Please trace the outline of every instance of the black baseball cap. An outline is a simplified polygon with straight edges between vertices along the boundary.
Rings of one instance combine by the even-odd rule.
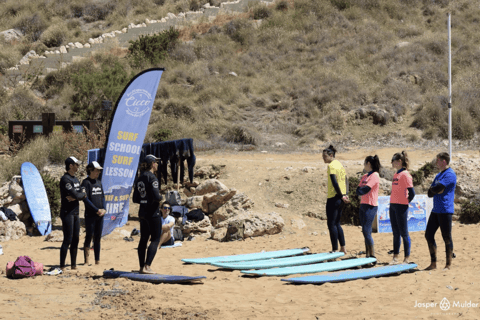
[[[158,158],[151,154],[150,154],[146,156],[144,161],[149,164],[151,163],[158,162],[159,159],[160,161],[160,158]]]

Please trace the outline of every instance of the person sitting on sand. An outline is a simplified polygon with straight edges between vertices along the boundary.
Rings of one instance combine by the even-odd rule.
[[[404,244],[404,259],[403,263],[409,263],[410,250],[411,246],[411,241],[408,230],[408,216],[409,204],[415,196],[415,192],[413,186],[413,181],[412,177],[408,171],[409,165],[409,161],[407,152],[403,151],[400,153],[396,153],[392,158],[392,167],[397,170],[393,177],[389,211],[390,219],[393,235],[394,256],[390,264],[399,264],[398,258],[402,239]]]
[[[161,204],[160,208],[162,215],[161,219],[162,223],[162,233],[159,244],[159,247],[164,246],[169,246],[174,245],[173,229],[174,227],[175,222],[175,218],[174,217],[170,215],[171,209],[171,208],[170,204],[166,201]]]
[[[161,236],[161,216],[159,212],[159,203],[162,199],[159,189],[159,182],[155,174],[158,169],[158,159],[153,155],[147,155],[144,162],[140,166],[141,173],[134,186],[134,190],[133,201],[140,204],[138,216],[140,221],[140,239],[138,247],[138,255],[140,268],[139,273],[151,274],[156,273],[151,269],[151,265],[155,257]],[[147,250],[148,239],[152,240]]]
[[[98,162],[94,161],[87,165],[86,169],[88,177],[82,181],[82,186],[85,190],[87,197],[83,200],[85,205],[85,228],[86,234],[84,244],[84,251],[85,265],[89,265],[90,246],[92,238],[94,238],[94,247],[95,263],[97,266],[100,262],[100,245],[103,227],[104,216],[106,212],[105,207],[106,207],[104,193],[101,181],[98,178],[101,172],[102,168]]]
[[[367,173],[361,178],[359,185],[356,190],[357,195],[361,196],[359,215],[360,222],[365,240],[366,253],[366,257],[375,257],[374,244],[372,236],[372,224],[378,210],[379,175],[379,171],[381,166],[378,156],[366,156],[364,163],[364,169]]]
[[[65,160],[66,170],[67,171],[62,177],[60,181],[61,206],[60,211],[60,216],[62,223],[62,228],[64,239],[60,251],[60,268],[65,271],[65,260],[70,247],[71,269],[74,270],[77,268],[76,263],[76,259],[78,248],[80,228],[79,207],[79,200],[83,200],[86,196],[86,195],[78,179],[75,175],[79,168],[81,162],[74,157],[70,157]]]
[[[433,207],[427,225],[425,233],[425,237],[427,241],[431,258],[431,264],[426,270],[436,269],[437,255],[437,249],[435,239],[435,234],[439,227],[440,227],[446,250],[446,263],[445,270],[449,270],[451,266],[453,257],[452,222],[452,216],[454,212],[454,200],[457,178],[455,172],[449,167],[450,157],[448,153],[439,153],[436,158],[436,166],[441,172],[437,174],[428,191],[428,197],[433,197]]]
[[[348,203],[349,199],[347,194],[346,179],[346,173],[344,168],[340,162],[335,159],[336,150],[331,144],[329,147],[323,150],[322,155],[324,162],[328,164],[327,171],[327,186],[328,190],[326,206],[327,223],[330,235],[330,238],[332,246],[332,252],[338,251],[338,241],[340,244],[340,251],[346,254],[344,234],[340,222],[341,215],[342,213],[343,203]]]

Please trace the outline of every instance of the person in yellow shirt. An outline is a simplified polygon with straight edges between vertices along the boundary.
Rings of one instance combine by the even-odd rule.
[[[346,254],[344,234],[340,224],[340,220],[344,203],[348,203],[349,199],[347,193],[347,182],[345,169],[339,161],[334,158],[337,151],[331,144],[329,147],[323,150],[322,155],[324,162],[328,164],[327,169],[327,200],[326,207],[327,223],[330,235],[330,238],[332,246],[332,251],[334,252],[338,251],[338,243],[340,243],[340,251]]]

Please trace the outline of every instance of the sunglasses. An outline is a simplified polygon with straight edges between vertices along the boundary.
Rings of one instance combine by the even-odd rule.
[[[162,209],[169,210],[171,210],[171,207],[163,206]]]

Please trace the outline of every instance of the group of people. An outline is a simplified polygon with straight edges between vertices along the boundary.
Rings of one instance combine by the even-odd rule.
[[[103,168],[95,160],[86,166],[88,176],[81,184],[76,176],[81,162],[74,157],[65,159],[66,171],[60,182],[61,200],[61,210],[60,214],[64,238],[60,252],[60,268],[65,269],[65,259],[70,248],[71,269],[77,269],[76,258],[78,249],[80,225],[79,212],[79,200],[85,203],[85,223],[86,233],[84,245],[85,264],[89,264],[90,246],[93,237],[95,264],[100,264],[100,247],[104,216],[106,212],[105,198],[101,182],[98,178]],[[153,155],[147,155],[140,167],[140,175],[134,183],[133,203],[139,203],[140,239],[138,247],[139,273],[154,273],[151,267],[158,248],[164,245],[174,245],[173,228],[176,220],[170,215],[171,207],[167,201],[160,204],[162,199],[156,174],[159,159]],[[428,196],[433,198],[433,208],[428,221],[425,234],[431,257],[431,263],[427,270],[435,269],[437,261],[437,249],[434,237],[436,232],[440,227],[446,248],[446,270],[451,267],[453,255],[452,226],[453,205],[456,182],[456,173],[449,167],[450,159],[449,153],[439,153],[436,157],[436,166],[440,170],[428,191]],[[415,197],[412,178],[409,172],[409,160],[406,151],[393,154],[391,163],[396,172],[393,177],[389,211],[393,237],[393,258],[390,264],[398,264],[402,239],[404,248],[404,263],[409,263],[411,244],[408,229],[408,216],[409,204]],[[327,171],[328,180],[326,209],[327,221],[333,251],[341,251],[347,254],[344,234],[340,222],[343,206],[350,201],[348,194],[348,183],[345,169],[335,157],[337,150],[331,145],[322,152],[323,161],[328,164]],[[375,257],[375,250],[372,235],[372,223],[378,211],[379,174],[381,166],[379,158],[375,155],[365,157],[363,170],[367,173],[362,177],[355,193],[361,197],[359,213],[359,218],[365,240],[366,257]]]
[[[431,263],[425,270],[435,269],[437,261],[437,248],[434,237],[440,227],[446,250],[446,262],[445,269],[450,269],[453,257],[452,224],[452,216],[454,212],[454,198],[456,183],[456,173],[449,167],[450,159],[449,153],[439,153],[436,157],[436,166],[440,171],[436,176],[428,191],[428,197],[433,198],[433,208],[427,223],[425,235],[431,258]],[[403,239],[404,253],[403,263],[409,263],[411,244],[408,228],[408,216],[409,204],[415,197],[412,177],[409,172],[409,159],[406,151],[393,154],[391,164],[395,171],[392,183],[389,212],[393,236],[393,258],[390,264],[398,264],[401,244]],[[335,157],[337,150],[331,145],[323,150],[322,157],[327,166],[327,197],[326,208],[327,222],[333,251],[339,251],[338,244],[340,244],[340,251],[347,253],[345,246],[345,238],[340,222],[343,206],[350,201],[348,194],[348,183],[344,167]],[[374,242],[372,236],[372,224],[378,210],[378,197],[380,178],[379,174],[381,166],[379,158],[375,155],[366,157],[364,161],[364,171],[367,173],[362,176],[355,194],[361,197],[359,212],[359,218],[365,240],[365,249],[366,257],[375,257]]]
[[[87,176],[80,184],[76,174],[81,164],[79,160],[72,156],[65,160],[66,171],[60,181],[61,204],[60,215],[64,237],[60,252],[60,268],[65,271],[67,254],[70,249],[71,270],[77,269],[77,255],[80,229],[79,202],[83,200],[85,207],[85,228],[86,234],[84,244],[84,257],[86,265],[90,264],[90,247],[93,237],[93,246],[96,265],[100,263],[100,254],[101,240],[106,204],[102,184],[99,178],[102,168],[98,162],[92,161],[86,166]],[[156,176],[159,159],[152,155],[147,155],[140,167],[140,176],[135,180],[133,201],[140,204],[139,208],[140,232],[140,241],[138,247],[139,268],[140,273],[154,273],[151,267],[158,248],[164,245],[174,245],[173,230],[175,219],[170,215],[171,205],[166,201],[159,205],[162,199],[159,188],[159,182]],[[151,241],[147,248],[148,240]]]

